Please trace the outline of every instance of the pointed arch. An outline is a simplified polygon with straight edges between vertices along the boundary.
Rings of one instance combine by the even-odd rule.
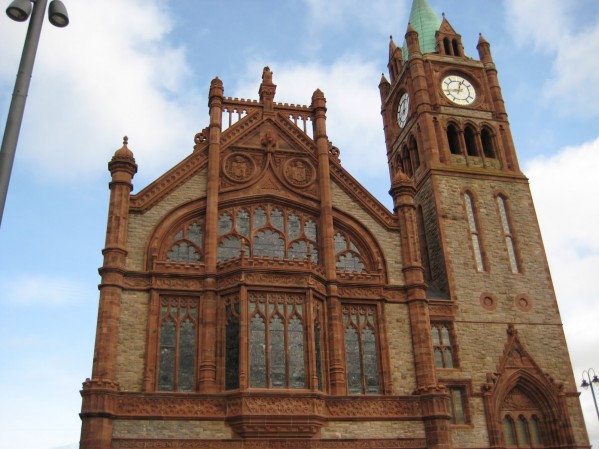
[[[487,382],[482,387],[489,432],[490,447],[513,447],[520,446],[529,447],[534,435],[535,442],[541,442],[540,446],[551,447],[567,446],[573,444],[574,438],[563,385],[554,382],[552,378],[543,372],[519,340],[516,329],[510,324],[508,328],[508,339],[497,372],[487,374]],[[519,434],[525,429],[529,444],[525,444],[524,436]]]
[[[451,154],[455,154],[457,155],[462,154],[462,151],[460,143],[459,133],[459,129],[456,124],[450,123],[447,127],[447,131],[446,131],[449,148]]]

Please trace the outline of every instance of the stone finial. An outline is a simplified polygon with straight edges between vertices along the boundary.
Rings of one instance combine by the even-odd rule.
[[[265,104],[266,109],[272,109],[272,105],[274,100],[275,95],[277,86],[273,82],[273,73],[268,66],[265,66],[263,70],[262,77],[262,82],[259,89],[259,97],[261,102]]]
[[[123,143],[122,147],[115,152],[114,157],[123,158],[129,158],[133,159],[133,155],[132,151],[128,148],[128,137],[124,135],[123,139]]]

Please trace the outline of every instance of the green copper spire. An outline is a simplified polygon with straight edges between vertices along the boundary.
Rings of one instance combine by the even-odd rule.
[[[441,21],[428,2],[428,0],[413,0],[409,21],[414,29],[418,33],[421,52],[424,53],[433,53],[437,51],[436,46],[435,33],[440,29]],[[407,58],[407,53],[405,43],[404,44],[404,58]]]

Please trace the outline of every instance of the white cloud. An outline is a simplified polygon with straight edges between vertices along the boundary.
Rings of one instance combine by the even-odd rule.
[[[97,167],[103,167],[120,145],[121,136],[128,134],[138,163],[144,172],[158,175],[169,164],[173,164],[192,151],[194,133],[202,127],[202,120],[195,122],[194,118],[198,116],[195,105],[205,103],[195,101],[185,49],[168,43],[168,34],[172,26],[162,2],[155,0],[111,0],[100,2],[72,2],[68,5],[71,24],[63,29],[57,29],[46,23],[43,30],[19,144],[18,154],[42,177],[69,182],[82,178],[91,173],[104,173]],[[16,49],[20,47],[25,28],[16,24],[0,31],[0,38],[11,45],[3,45],[0,54],[4,62],[6,56],[14,71],[0,70],[3,85],[11,82],[16,72]]]
[[[599,47],[599,9],[584,8],[583,0],[565,2],[558,0],[507,0],[508,22],[515,41],[521,45],[528,45],[532,43],[537,50],[554,56],[552,72],[545,83],[544,93],[546,100],[560,100],[561,113],[595,114],[599,113],[599,103],[588,100],[599,97],[599,59],[593,57],[589,50]],[[575,17],[579,14],[587,14],[588,25],[584,26],[577,25],[581,21]]]
[[[576,382],[580,384],[582,371],[590,366],[598,369],[596,343],[599,339],[597,324],[599,320],[599,305],[597,298],[596,278],[599,271],[599,234],[596,227],[599,222],[599,202],[597,198],[597,183],[594,168],[599,165],[599,139],[576,147],[568,147],[553,156],[534,159],[528,163],[525,171],[531,180],[531,187],[547,253],[566,334]],[[599,429],[590,393],[583,393],[580,398],[586,418],[590,438],[596,445],[599,440]]]
[[[79,301],[85,297],[85,289],[79,282],[66,278],[42,274],[38,275],[34,274],[24,274],[22,275],[9,277],[5,276],[0,277],[0,291],[2,294],[0,301],[27,306],[61,306],[74,303]]]

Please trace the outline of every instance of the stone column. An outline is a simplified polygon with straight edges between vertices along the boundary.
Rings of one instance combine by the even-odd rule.
[[[314,136],[316,143],[318,158],[318,178],[321,203],[321,217],[322,255],[326,278],[328,282],[327,305],[329,320],[329,362],[331,394],[336,395],[345,395],[347,390],[345,372],[345,352],[343,346],[343,330],[341,306],[338,295],[338,289],[336,275],[336,265],[334,247],[334,235],[330,181],[329,141],[326,132],[326,100],[322,91],[316,90],[312,97]]]
[[[398,172],[392,183],[391,192],[394,202],[394,209],[399,218],[400,228],[403,269],[407,294],[408,312],[410,321],[416,378],[416,394],[420,396],[428,448],[443,449],[451,448],[451,435],[449,429],[449,397],[445,387],[437,383],[434,359],[428,301],[426,297],[426,286],[424,280],[424,272],[421,261],[418,239],[416,212],[414,201],[416,190],[413,184],[403,172]]]
[[[218,78],[214,78],[211,83],[209,94],[209,108],[210,118],[208,142],[208,161],[207,194],[205,243],[206,271],[205,291],[201,301],[202,330],[199,375],[199,385],[201,393],[215,393],[218,389],[216,374],[216,337],[217,327],[216,318],[217,314],[216,269],[218,245],[218,206],[220,163],[220,141],[222,126],[223,94],[224,90],[222,81]]]
[[[133,154],[127,147],[128,140],[125,136],[122,147],[116,153],[108,165],[112,178],[109,185],[110,195],[105,247],[103,251],[104,261],[99,271],[101,275],[100,294],[92,374],[92,378],[85,381],[81,393],[83,399],[81,413],[82,425],[80,449],[109,449],[112,436],[112,416],[115,410],[115,401],[118,384],[116,377],[116,359],[119,329],[120,311],[124,274],[126,268],[128,220],[130,193],[133,187],[131,182],[137,168]]]

